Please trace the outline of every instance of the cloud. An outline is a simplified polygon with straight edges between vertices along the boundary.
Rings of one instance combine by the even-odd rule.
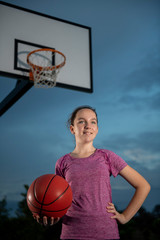
[[[142,166],[148,169],[156,169],[159,165],[160,167],[160,150],[159,146],[160,138],[160,132],[143,132],[136,135],[137,136],[133,136],[126,134],[113,134],[109,136],[106,140],[102,140],[102,144],[103,148],[106,148],[113,151],[119,155],[123,158],[129,163],[134,164],[132,165]]]
[[[154,169],[158,166],[160,165],[160,153],[152,153],[146,150],[138,148],[139,149],[125,150],[123,151],[123,155],[129,159],[135,162],[143,164],[149,168]]]
[[[137,65],[132,67],[132,71],[125,76],[121,81],[122,81],[122,83],[118,90],[117,96],[115,99],[112,104],[115,104],[115,100],[118,103],[121,109],[126,110],[132,108],[132,110],[141,111],[148,110],[152,110],[156,111],[160,109],[160,103],[159,105],[160,99],[160,57],[159,53],[160,47],[159,45],[154,46],[152,45],[146,55],[142,57],[142,56],[137,59]]]
[[[124,86],[124,90],[131,92],[139,90],[142,90],[148,92],[155,88],[160,87],[160,57],[159,52],[160,46],[158,45],[156,46],[152,46],[150,52],[146,53],[146,54],[141,61],[139,61],[137,65],[131,73],[127,75],[124,79],[125,84]]]
[[[160,80],[159,82],[160,76],[160,66],[155,66],[147,67],[148,66],[136,70],[129,75],[127,76],[127,80],[125,85],[125,89],[128,91],[138,90],[143,89],[141,90],[149,91],[154,87],[160,86]]]
[[[147,92],[140,92],[136,91],[136,90],[131,92],[120,89],[119,90],[115,95],[109,96],[111,97],[107,96],[106,97],[105,99],[99,99],[99,105],[101,109],[101,105],[111,112],[115,114],[115,109],[122,112],[123,111],[127,112],[128,111],[133,113],[135,112],[148,113],[146,114],[157,113],[160,109],[160,86],[157,86],[153,91]]]
[[[134,110],[138,111],[147,110],[151,110],[158,111],[160,108],[160,90],[159,92],[152,94],[142,94],[137,96],[137,94],[131,94],[127,93],[121,96],[120,95],[118,102],[122,105],[120,105],[122,110],[123,109],[127,110],[131,108]]]
[[[149,169],[145,168],[145,164],[141,165],[135,166],[134,162],[132,166],[132,167],[136,169],[142,176],[144,176],[151,186],[151,190],[148,196],[143,205],[147,210],[152,211],[155,206],[159,204],[160,194],[160,185],[159,187],[160,177],[159,173],[160,171],[160,165],[155,169]],[[122,177],[118,176],[115,178],[111,177],[112,193],[113,197],[113,201],[118,207],[118,208],[122,209],[126,208],[134,193],[134,188],[131,187]],[[125,199],[124,197],[125,195]]]
[[[149,106],[151,109],[158,110],[160,109],[160,92],[159,92],[153,96],[151,101],[150,102]]]

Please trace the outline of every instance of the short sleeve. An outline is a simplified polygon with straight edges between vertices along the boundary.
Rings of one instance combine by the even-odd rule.
[[[65,178],[64,174],[64,170],[63,163],[64,157],[63,157],[59,159],[58,159],[55,166],[55,174],[60,176],[64,178]]]
[[[110,168],[110,172],[115,178],[118,175],[121,170],[127,166],[127,163],[119,156],[113,152],[108,150],[106,150],[107,152],[107,159],[109,163]]]

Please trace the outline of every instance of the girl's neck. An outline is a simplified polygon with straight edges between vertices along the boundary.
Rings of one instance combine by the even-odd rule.
[[[75,148],[71,154],[71,156],[79,158],[82,158],[87,157],[93,154],[96,150],[96,148],[92,145],[86,145],[88,146],[84,145],[79,145],[75,147]]]

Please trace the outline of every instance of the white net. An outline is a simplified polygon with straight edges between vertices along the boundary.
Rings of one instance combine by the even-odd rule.
[[[65,62],[65,56],[61,53],[55,50],[51,49],[40,49],[36,51],[34,51],[28,55],[27,60],[28,64],[30,65],[31,75],[33,78],[35,87],[44,88],[50,88],[55,86],[56,85],[57,75],[60,71],[60,69],[64,66]]]
[[[35,87],[44,88],[50,88],[55,86],[56,85],[57,75],[59,73],[59,69],[54,69],[53,71],[49,70],[40,70],[39,68],[33,69],[35,68],[31,67],[32,75],[33,73],[34,85]]]

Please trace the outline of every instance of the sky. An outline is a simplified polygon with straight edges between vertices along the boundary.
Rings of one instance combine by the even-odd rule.
[[[148,211],[152,211],[156,204],[160,204],[160,123],[159,119],[160,115],[160,15],[160,2],[156,0],[115,1],[103,0],[47,0],[43,1],[31,0],[26,1],[15,0],[13,4],[29,9],[90,27],[92,32],[92,51],[93,85],[94,90],[92,94],[60,88],[48,89],[38,89],[32,88],[13,106],[0,118],[0,199],[6,196],[9,206],[16,207],[17,202],[21,200],[20,192],[24,192],[24,183],[29,185],[39,176],[48,173],[54,173],[56,161],[63,155],[72,151],[74,147],[74,140],[66,126],[67,119],[76,107],[82,105],[90,105],[97,110],[99,122],[99,132],[94,143],[94,147],[109,149],[121,156],[127,163],[145,177],[151,185],[151,192],[143,205]],[[128,204],[135,190],[124,180],[119,176],[115,178],[111,177],[113,200],[118,209],[124,209]],[[0,76],[0,100],[5,97],[15,85],[15,80]],[[12,4],[14,1],[4,1]]]

